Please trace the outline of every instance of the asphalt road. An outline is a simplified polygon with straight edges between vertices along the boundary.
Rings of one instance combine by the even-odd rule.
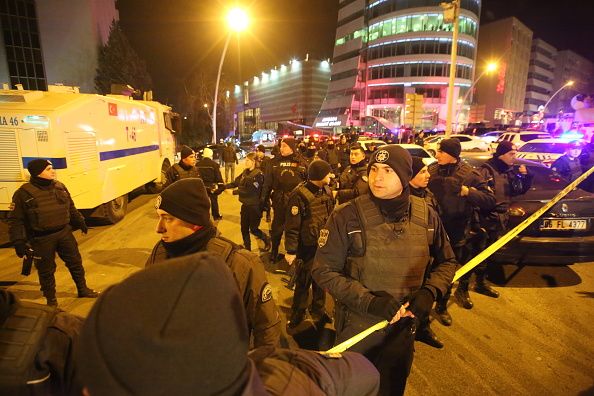
[[[475,308],[466,311],[452,299],[450,309],[454,322],[453,326],[448,328],[433,320],[432,327],[446,345],[444,349],[438,350],[416,342],[416,353],[406,395],[501,394],[510,395],[594,395],[594,275],[594,260],[588,263],[578,263],[567,266],[535,266],[519,267],[503,264],[497,287],[502,297],[494,299],[472,293]],[[142,268],[153,246],[160,239],[154,230],[157,219],[154,208],[155,195],[140,195],[131,200],[127,216],[120,223],[110,226],[92,226],[87,236],[76,232],[87,273],[88,285],[101,291]],[[15,257],[13,248],[0,248],[0,284],[8,287],[23,299],[44,303],[35,272],[28,277],[20,276],[20,260]],[[85,317],[93,304],[93,299],[76,299],[76,289],[65,266],[58,260],[57,280],[60,308]],[[229,239],[241,244],[239,229],[239,202],[228,190],[220,198],[223,220],[217,223],[219,230]],[[284,315],[288,313],[292,293],[283,286],[280,275],[268,273],[274,292],[274,296]],[[263,221],[262,228],[268,230],[269,224]]]

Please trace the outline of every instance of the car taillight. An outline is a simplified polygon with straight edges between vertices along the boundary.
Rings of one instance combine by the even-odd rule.
[[[525,210],[521,207],[516,206],[514,207],[509,208],[508,213],[510,216],[517,217],[524,217],[526,214]]]

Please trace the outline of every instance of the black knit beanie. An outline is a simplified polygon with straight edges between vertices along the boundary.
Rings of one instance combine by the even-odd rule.
[[[195,225],[204,226],[210,224],[210,200],[208,196],[202,180],[198,178],[187,178],[176,181],[163,190],[157,198],[155,208],[163,210],[175,217],[188,223]]]
[[[416,156],[412,156],[412,175],[411,179],[413,178],[426,166],[422,159],[422,158]]]
[[[497,146],[495,153],[493,155],[494,158],[497,158],[511,151],[516,149],[515,145],[511,142],[506,140],[502,140]]]
[[[308,179],[312,181],[320,181],[326,177],[332,170],[331,166],[327,162],[323,160],[318,159],[311,162],[308,168]]]
[[[251,365],[247,357],[249,338],[246,316],[236,283],[231,272],[222,259],[212,253],[203,252],[173,259],[137,272],[122,282],[106,290],[95,303],[81,331],[75,365],[82,381],[92,395],[232,395],[241,394],[249,378]]]
[[[284,143],[285,143],[292,149],[293,153],[295,153],[297,144],[295,139],[293,138],[283,138],[281,142]]]
[[[439,144],[439,150],[444,152],[457,159],[460,157],[461,149],[461,145],[460,141],[456,138],[450,138],[448,139],[443,139]]]
[[[373,153],[369,161],[367,171],[368,175],[372,165],[376,163],[382,163],[391,167],[399,177],[403,187],[407,186],[412,176],[412,160],[408,151],[397,145],[391,144],[382,146]]]
[[[194,155],[194,151],[189,147],[184,145],[184,146],[181,147],[180,156],[180,157],[182,160],[186,158],[191,155]]]
[[[29,172],[32,177],[36,177],[37,176],[44,171],[47,166],[52,164],[49,160],[43,159],[34,159],[28,163],[27,168]]]

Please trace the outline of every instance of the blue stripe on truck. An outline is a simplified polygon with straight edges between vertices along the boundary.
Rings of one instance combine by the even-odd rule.
[[[54,169],[66,169],[67,165],[66,158],[58,158],[38,157],[24,157],[22,158],[23,168],[27,168],[27,166],[32,160],[39,159],[46,159],[50,161],[51,162]]]
[[[140,147],[103,152],[100,153],[100,160],[104,161],[112,159],[120,158],[148,152],[155,151],[159,149],[159,145],[152,145],[148,146]]]

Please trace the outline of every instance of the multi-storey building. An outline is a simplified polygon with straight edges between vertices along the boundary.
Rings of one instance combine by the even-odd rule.
[[[10,84],[11,88],[20,83],[24,89],[47,89],[48,84],[61,84],[81,87],[80,92],[95,92],[94,81],[96,73],[99,46],[107,41],[111,22],[119,18],[114,0],[61,0],[57,1],[37,0],[5,0],[0,2],[0,20],[2,31],[0,38],[0,82]]]
[[[291,122],[302,125],[312,125],[319,110],[328,86],[330,78],[330,64],[328,60],[312,60],[307,57],[303,60],[292,59],[287,65],[282,65],[244,82],[242,85],[236,85],[233,94],[238,133],[242,138],[248,136],[256,130],[261,129],[277,130],[281,122]]]
[[[385,129],[405,125],[405,98],[408,93],[423,94],[422,113],[422,124],[416,127],[430,128],[444,126],[447,112],[446,100],[449,77],[452,41],[452,25],[443,22],[443,11],[440,6],[441,0],[340,0],[339,10],[331,80],[326,97],[314,125],[324,125],[325,120],[332,120],[337,127],[383,125]],[[461,0],[454,100],[466,92],[473,80],[481,2],[477,0]]]
[[[562,87],[569,81],[573,81],[573,85],[565,88],[556,95],[547,106],[546,113],[550,115],[556,114],[560,111],[569,112],[573,112],[570,103],[572,97],[579,93],[588,95],[594,92],[594,63],[580,55],[570,50],[564,50],[557,53],[554,77],[553,82],[553,90],[555,91]]]
[[[525,115],[530,116],[539,112],[539,108],[547,103],[553,92],[553,84],[555,68],[555,61],[557,53],[557,49],[539,38],[533,40],[531,50],[528,73],[528,78],[526,88],[526,94],[524,104],[524,111]]]
[[[489,60],[494,60],[498,62],[498,71],[490,78],[485,77],[476,83],[476,102],[484,107],[484,120],[488,121],[493,125],[510,125],[524,109],[532,42],[532,31],[515,17],[510,17],[481,26],[481,32],[477,58],[477,62]]]

